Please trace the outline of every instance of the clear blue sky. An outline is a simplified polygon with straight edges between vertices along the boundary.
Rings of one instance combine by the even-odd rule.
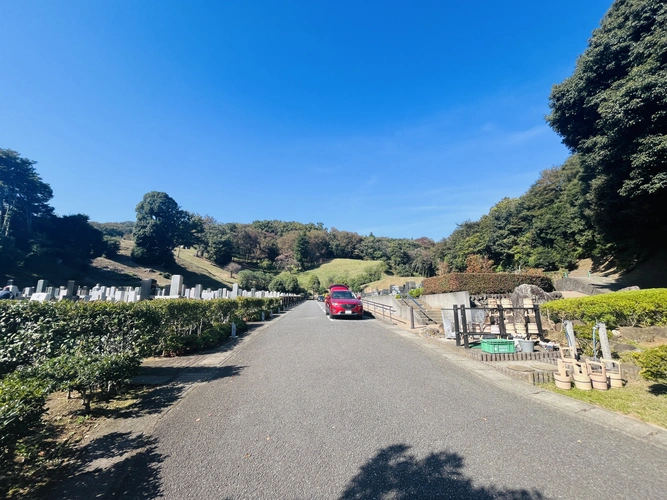
[[[443,239],[462,221],[481,218],[500,198],[521,196],[546,168],[561,164],[569,153],[545,122],[551,86],[570,75],[591,34],[609,7],[612,0],[420,1],[249,1],[0,0],[0,145],[38,162],[36,169],[54,191],[53,205],[59,215],[85,213],[98,222],[134,220],[136,205],[148,191],[165,191],[186,210],[214,217],[217,221],[248,223],[261,218],[323,223],[327,227],[381,236]]]

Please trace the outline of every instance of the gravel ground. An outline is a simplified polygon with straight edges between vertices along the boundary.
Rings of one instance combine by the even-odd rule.
[[[663,499],[667,490],[667,451],[585,419],[572,416],[503,389],[462,368],[435,352],[392,332],[375,320],[327,319],[320,304],[312,301],[302,304],[258,334],[227,358],[219,376],[196,386],[159,421],[149,439],[148,452],[137,455],[123,480],[108,495],[120,498],[151,498],[163,495],[166,499],[278,498],[282,499],[377,498],[472,498]]]

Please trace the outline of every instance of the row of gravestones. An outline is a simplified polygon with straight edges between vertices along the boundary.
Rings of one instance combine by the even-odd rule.
[[[137,302],[141,300],[156,299],[175,299],[184,298],[208,300],[220,298],[233,299],[240,297],[256,297],[261,298],[286,296],[283,293],[251,290],[247,291],[240,289],[238,284],[233,284],[232,290],[221,288],[217,290],[208,289],[204,290],[201,284],[191,288],[186,288],[181,275],[173,275],[170,285],[160,288],[152,288],[152,279],[142,279],[140,287],[110,287],[97,285],[91,288],[87,287],[77,287],[74,280],[69,280],[67,286],[53,287],[45,280],[39,280],[36,287],[28,287],[21,291],[10,279],[8,286],[16,299],[42,302],[56,300],[104,301],[119,302]]]

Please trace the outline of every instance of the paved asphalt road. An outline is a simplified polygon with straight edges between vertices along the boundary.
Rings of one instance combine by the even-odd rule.
[[[153,433],[151,451],[137,464],[117,495],[122,498],[143,498],[161,495],[168,499],[242,499],[472,498],[535,499],[541,498],[592,499],[667,499],[667,451],[505,391],[439,356],[390,331],[373,319],[327,319],[319,303],[310,301],[301,305],[264,330],[228,359],[218,378],[199,385],[164,416]]]

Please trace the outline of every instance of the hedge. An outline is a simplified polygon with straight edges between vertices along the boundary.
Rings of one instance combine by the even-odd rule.
[[[133,303],[87,302],[54,302],[0,301],[0,465],[12,460],[17,443],[41,424],[41,417],[45,410],[45,399],[51,389],[79,390],[86,412],[90,411],[91,395],[98,390],[108,391],[136,374],[143,357],[155,355],[176,355],[217,346],[231,334],[231,321],[235,322],[239,333],[247,329],[246,322],[271,311],[282,303],[281,298],[244,298],[235,300],[221,299],[208,301],[194,300],[158,300]]]
[[[496,294],[511,293],[518,286],[522,284],[535,285],[547,292],[554,291],[553,281],[548,277],[522,274],[504,273],[450,273],[432,278],[423,279],[423,295],[467,291],[471,294]]]
[[[19,372],[14,372],[0,380],[0,471],[4,469],[8,462],[13,461],[15,449],[19,440],[29,435],[41,422],[41,416],[46,411],[45,402],[47,394],[46,385],[40,378],[31,377]]]
[[[563,299],[544,303],[541,307],[542,311],[546,311],[550,319],[557,322],[565,320],[578,320],[588,324],[593,324],[597,322],[604,322],[608,327],[613,328],[625,326],[667,326],[667,289],[648,289],[646,290],[616,292],[586,297]]]
[[[194,300],[158,300],[133,303],[90,302],[92,303],[5,301],[0,301],[0,375],[11,372],[18,366],[35,364],[41,360],[55,357],[75,350],[98,355],[119,354],[129,352],[142,357],[157,355],[177,355],[198,349],[212,347],[215,340],[220,341],[229,334],[229,327],[222,326],[235,318],[239,324],[245,318],[252,319],[263,311],[267,312],[281,303],[279,298],[241,298],[236,300],[220,299],[208,301]]]

